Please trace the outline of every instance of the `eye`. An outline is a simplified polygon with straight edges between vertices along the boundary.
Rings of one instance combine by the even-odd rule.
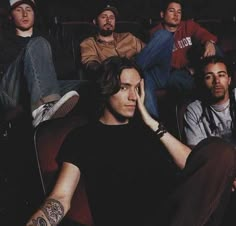
[[[127,91],[127,87],[125,86],[121,86],[120,89],[121,90],[125,91],[126,89]]]
[[[206,75],[205,75],[204,79],[207,80],[208,80],[212,79],[212,75],[208,74]]]
[[[220,72],[219,77],[226,77],[226,74],[225,73],[221,73]]]

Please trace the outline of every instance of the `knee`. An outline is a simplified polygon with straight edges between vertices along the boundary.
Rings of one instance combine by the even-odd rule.
[[[227,166],[225,165],[234,167],[236,158],[236,151],[234,146],[220,138],[216,137],[206,138],[203,142],[201,142],[198,148],[198,151],[203,158],[211,164],[215,165],[216,169],[221,167],[225,168]]]
[[[35,51],[36,49],[39,50],[46,49],[50,49],[50,45],[48,41],[43,37],[42,36],[38,36],[38,37],[31,38],[26,47],[26,51],[32,49]]]
[[[174,41],[173,34],[167,30],[163,29],[161,30],[159,30],[155,32],[154,33],[152,37],[152,39],[159,39],[159,40],[161,39],[167,41],[172,42]]]

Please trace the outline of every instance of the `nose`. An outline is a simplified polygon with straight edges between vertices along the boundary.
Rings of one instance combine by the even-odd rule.
[[[137,99],[136,93],[134,89],[131,89],[129,93],[129,100],[131,100],[136,101]]]
[[[216,84],[220,82],[219,76],[214,76],[214,83]]]
[[[27,16],[27,11],[25,9],[23,12],[23,16]]]

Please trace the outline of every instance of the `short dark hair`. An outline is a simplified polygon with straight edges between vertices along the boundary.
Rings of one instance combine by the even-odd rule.
[[[161,11],[165,12],[167,9],[170,3],[174,2],[175,3],[180,4],[182,9],[183,9],[183,1],[179,0],[163,0],[161,4]]]
[[[204,70],[207,65],[211,63],[214,64],[219,63],[223,63],[226,67],[228,76],[231,77],[232,77],[232,70],[228,61],[227,58],[226,58],[222,56],[215,56],[217,55],[214,56],[206,57],[201,60],[199,66],[200,64],[199,71],[197,73],[197,77],[198,75],[201,80],[204,78]]]
[[[121,74],[124,69],[135,68],[133,69],[137,70],[140,75],[140,77],[144,77],[142,76],[142,72],[141,70],[134,60],[126,58],[127,57],[112,56],[103,61],[99,69],[99,77],[97,81],[97,88],[98,102],[100,105],[100,110],[104,110],[105,104],[109,98],[120,90],[120,78]]]

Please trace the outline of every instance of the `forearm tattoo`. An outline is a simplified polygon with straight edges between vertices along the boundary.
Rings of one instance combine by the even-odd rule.
[[[51,225],[57,225],[61,220],[64,216],[64,209],[62,204],[58,201],[54,199],[48,199],[45,204],[41,207],[42,212],[44,213]],[[44,226],[44,224],[40,224],[40,226]],[[47,225],[46,223],[45,225]]]
[[[35,220],[36,219],[32,219],[32,224],[29,224],[29,226],[47,226],[47,222],[45,221],[46,220],[41,217],[39,217]]]

